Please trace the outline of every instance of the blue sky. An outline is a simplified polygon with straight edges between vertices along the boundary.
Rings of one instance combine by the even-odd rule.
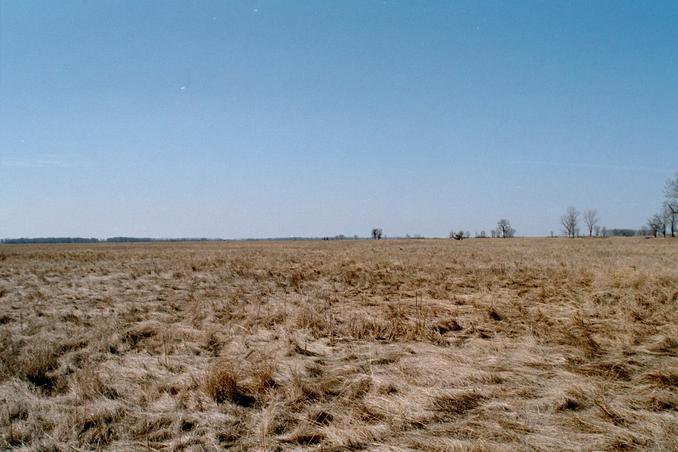
[[[500,217],[508,217],[520,235],[544,235],[559,230],[558,219],[568,205],[596,209],[607,227],[638,227],[659,208],[664,181],[678,171],[678,1],[541,2],[467,1],[414,2],[396,1],[59,1],[0,0],[0,237],[35,236],[200,236],[233,238],[282,236],[367,235],[372,227],[381,226],[387,234],[446,235],[450,230],[489,231]]]

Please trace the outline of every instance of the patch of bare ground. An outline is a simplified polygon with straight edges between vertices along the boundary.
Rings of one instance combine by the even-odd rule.
[[[553,239],[441,240],[98,245],[0,246],[0,449],[45,450],[210,450],[229,447],[238,450],[537,450],[678,449],[678,241],[626,239],[576,240]]]

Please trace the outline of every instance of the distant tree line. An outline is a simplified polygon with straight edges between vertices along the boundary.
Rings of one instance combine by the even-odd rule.
[[[607,230],[606,236],[613,237],[615,236],[620,237],[630,237],[640,235],[638,236],[646,235],[644,230],[642,228],[637,230],[636,229],[618,228],[615,228]]]
[[[512,227],[510,222],[508,219],[502,218],[497,223],[497,228],[490,231],[491,237],[494,238],[510,238],[515,236],[516,230]],[[470,231],[459,230],[458,232],[450,231],[449,238],[456,240],[462,240],[471,237]],[[475,238],[487,238],[488,236],[484,230],[479,233],[475,232]]]
[[[204,241],[221,240],[219,239],[195,238],[175,238],[163,239],[151,238],[129,237],[115,237],[103,239],[93,238],[71,237],[43,237],[41,238],[10,238],[0,239],[0,243],[7,244],[76,244],[81,243],[85,244],[90,243],[124,243],[147,242],[176,242],[199,241]]]
[[[97,243],[101,241],[96,238],[67,237],[44,237],[42,238],[32,238],[0,239],[0,243],[11,244],[45,244],[68,243]]]
[[[593,237],[609,237],[616,236],[629,237],[639,235],[645,235],[642,228],[638,230],[625,228],[617,228],[609,229],[604,226],[599,226],[600,218],[596,209],[590,209],[581,213],[573,206],[569,206],[560,219],[560,223],[566,236],[572,238],[584,236]],[[579,226],[579,219],[583,221],[585,229],[583,235]],[[552,231],[551,237],[555,237]]]
[[[221,239],[194,238],[174,238],[162,239],[154,238],[132,237],[113,237],[100,241],[104,242],[115,243],[124,243],[147,242],[176,242],[199,241],[210,241],[219,240]]]
[[[571,206],[567,208],[565,213],[561,216],[560,223],[563,228],[563,232],[569,237],[572,238],[580,236],[580,230],[578,224],[580,216],[580,212],[575,207]],[[591,237],[604,235],[608,234],[606,228],[601,228],[598,224],[600,220],[596,209],[590,209],[585,211],[581,214],[586,230],[586,236]]]
[[[339,234],[332,237],[330,236],[326,236],[322,237],[323,242],[324,241],[337,240],[357,240],[360,238],[356,235],[350,236],[346,236],[343,234]]]
[[[582,218],[585,228],[585,232],[588,237],[595,237],[621,236],[625,237],[636,236],[646,236],[651,235],[655,237],[661,236],[665,237],[669,235],[674,238],[678,233],[678,172],[675,177],[667,180],[664,190],[664,198],[659,212],[653,215],[647,220],[647,224],[637,229],[618,228],[608,229],[599,225],[599,217],[596,209],[585,210],[582,215],[574,206],[568,207],[566,211],[561,217],[560,221],[564,234],[571,238],[580,237],[579,219]]]
[[[638,229],[620,228],[613,228],[609,229],[600,225],[600,218],[597,209],[589,209],[581,213],[573,206],[568,207],[560,219],[563,233],[569,238],[582,237],[582,232],[579,226],[581,220],[585,229],[583,235],[590,237],[604,237],[619,236],[624,237],[653,235],[655,237],[669,235],[674,238],[678,233],[678,172],[674,177],[667,180],[664,189],[664,198],[660,211],[649,218],[647,224]],[[498,221],[496,229],[490,230],[490,237],[495,238],[510,238],[515,236],[516,231],[511,225],[509,219],[503,218]],[[461,230],[449,232],[449,239],[460,240],[471,237],[470,232]],[[372,229],[372,237],[376,239],[381,238],[381,229]],[[487,238],[485,231],[475,233],[475,238]],[[555,237],[555,232],[551,231],[550,237]]]
[[[660,211],[649,218],[646,225],[637,230],[633,229],[608,229],[604,226],[599,226],[600,218],[596,209],[589,209],[581,213],[573,206],[568,207],[559,220],[565,235],[571,238],[580,237],[579,219],[582,219],[585,227],[585,234],[589,237],[628,236],[642,235],[667,236],[675,237],[678,232],[678,172],[675,177],[667,181],[664,190],[664,199]],[[113,237],[105,239],[74,237],[45,237],[41,238],[32,238],[0,239],[0,244],[41,244],[64,243],[106,243],[167,242],[203,241],[223,240],[221,239],[195,238],[176,238],[162,239],[143,237]],[[510,238],[515,237],[516,231],[507,218],[501,218],[497,223],[497,228],[490,231],[491,238]],[[469,231],[450,231],[449,238],[457,240],[461,240],[472,237]],[[379,240],[385,237],[382,228],[372,228],[370,237],[375,240]],[[259,240],[312,240],[312,238],[294,237],[264,239]],[[333,237],[325,236],[321,240],[343,240],[348,238],[342,234]],[[483,231],[474,235],[478,238],[486,238],[487,234]],[[413,238],[424,238],[416,234]],[[555,237],[553,230],[550,237]],[[359,238],[356,234],[353,239]],[[408,233],[407,238],[411,238]]]

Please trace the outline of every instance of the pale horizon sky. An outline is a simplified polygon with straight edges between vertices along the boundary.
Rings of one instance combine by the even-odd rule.
[[[95,1],[36,1],[0,0],[0,237],[80,236],[101,238],[119,236],[253,238],[296,236],[368,235],[371,227],[381,227],[387,235],[446,236],[450,230],[488,231],[504,216],[522,236],[560,233],[559,218],[568,206],[598,210],[602,225],[612,228],[638,228],[661,207],[663,184],[678,171],[678,2],[664,1],[422,1]]]

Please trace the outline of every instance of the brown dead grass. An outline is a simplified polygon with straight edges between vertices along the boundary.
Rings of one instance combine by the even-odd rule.
[[[0,246],[0,449],[51,450],[205,450],[231,447],[237,450],[412,450],[451,450],[678,449],[678,240],[607,239],[603,240],[513,239],[453,241],[446,240],[105,245]]]

